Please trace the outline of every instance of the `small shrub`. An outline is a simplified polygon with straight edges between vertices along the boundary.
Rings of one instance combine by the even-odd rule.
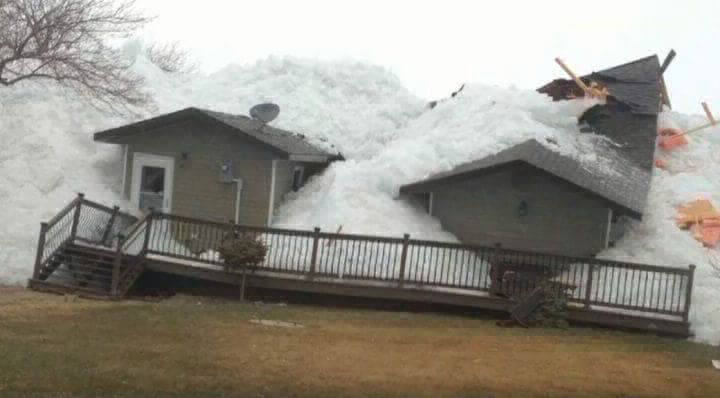
[[[233,232],[230,236],[226,237],[218,249],[220,256],[229,270],[233,270],[244,267],[259,266],[264,260],[267,253],[267,246],[260,240],[258,236],[254,234]]]
[[[550,328],[560,328],[564,329],[568,327],[567,317],[568,315],[567,308],[568,296],[565,291],[554,286],[549,282],[545,282],[540,285],[544,294],[544,300],[538,309],[530,316],[529,323],[534,326]]]

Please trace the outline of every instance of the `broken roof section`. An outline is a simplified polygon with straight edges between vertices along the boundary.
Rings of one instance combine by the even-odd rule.
[[[94,141],[113,143],[124,143],[129,138],[139,134],[150,133],[160,128],[179,121],[198,118],[221,124],[235,131],[271,147],[280,152],[287,154],[289,158],[300,161],[323,162],[338,159],[340,155],[331,153],[308,142],[303,135],[276,128],[246,116],[213,111],[191,107],[185,109],[127,125],[103,131],[94,134]]]
[[[596,134],[609,138],[607,144],[597,146],[595,150],[605,158],[613,159],[611,173],[604,169],[607,165],[591,164],[553,150],[551,144],[546,145],[535,140],[526,141],[495,154],[456,167],[449,171],[433,175],[425,179],[401,187],[400,193],[421,192],[431,186],[469,177],[513,163],[522,162],[540,169],[610,202],[630,215],[639,218],[643,212],[650,186],[657,131],[657,117],[661,108],[661,75],[658,57],[654,55],[588,75],[582,78],[588,81],[593,80],[606,86],[610,94],[607,103],[590,108],[579,120],[586,125],[581,131],[591,134]],[[580,97],[584,94],[572,80],[557,79],[538,90],[551,96],[556,100],[566,100],[570,93]]]
[[[594,81],[607,87],[610,94],[609,104],[616,102],[627,106],[633,114],[657,115],[660,110],[661,87],[660,83],[661,75],[661,68],[657,54],[580,77],[587,84]],[[555,100],[563,100],[572,97],[581,97],[585,94],[572,80],[562,79],[556,79],[537,90],[551,96]]]

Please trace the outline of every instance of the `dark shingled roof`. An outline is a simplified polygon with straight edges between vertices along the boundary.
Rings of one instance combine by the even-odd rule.
[[[402,186],[400,190],[402,194],[417,192],[423,192],[432,185],[446,183],[455,178],[471,177],[489,168],[505,166],[517,162],[523,162],[556,176],[568,182],[605,199],[627,210],[630,214],[637,216],[641,215],[649,188],[650,180],[649,172],[638,168],[620,159],[613,163],[615,168],[611,170],[603,170],[581,162],[575,159],[552,150],[532,139],[481,159],[460,165],[449,171],[436,174],[419,182]],[[609,151],[610,157],[614,154]]]
[[[660,64],[657,56],[652,56],[584,76],[607,86],[611,96],[605,105],[598,105],[590,109],[579,120],[588,124],[590,132],[609,138],[613,142],[597,146],[597,153],[612,160],[613,170],[605,170],[558,153],[534,140],[529,140],[487,157],[458,166],[449,171],[433,175],[423,180],[401,187],[400,193],[424,192],[429,186],[481,173],[485,170],[517,162],[523,162],[543,170],[611,202],[637,217],[641,216],[650,187],[657,130],[657,116],[660,110]],[[549,93],[560,80],[542,87],[539,91]]]
[[[127,137],[157,129],[171,123],[184,119],[198,117],[208,119],[222,124],[289,155],[327,161],[338,157],[338,155],[330,153],[307,142],[304,136],[270,126],[245,116],[207,110],[192,107],[135,123],[99,132],[94,134],[94,140],[103,142],[120,143]]]
[[[656,115],[660,112],[660,101],[661,91],[659,82],[660,76],[660,63],[657,55],[652,55],[638,60],[590,74],[585,77],[605,85],[612,96],[619,102],[629,106],[632,112],[637,114]]]

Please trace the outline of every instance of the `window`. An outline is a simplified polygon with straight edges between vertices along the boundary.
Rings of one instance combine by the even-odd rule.
[[[303,182],[304,176],[304,167],[300,166],[296,166],[294,169],[293,174],[292,187],[293,191],[297,192],[302,186],[304,181]]]

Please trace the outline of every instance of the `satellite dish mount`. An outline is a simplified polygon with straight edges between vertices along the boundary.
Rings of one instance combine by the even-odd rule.
[[[270,122],[277,118],[280,112],[280,108],[277,104],[271,103],[262,103],[252,107],[250,110],[250,115],[254,120],[258,120],[265,124]]]

